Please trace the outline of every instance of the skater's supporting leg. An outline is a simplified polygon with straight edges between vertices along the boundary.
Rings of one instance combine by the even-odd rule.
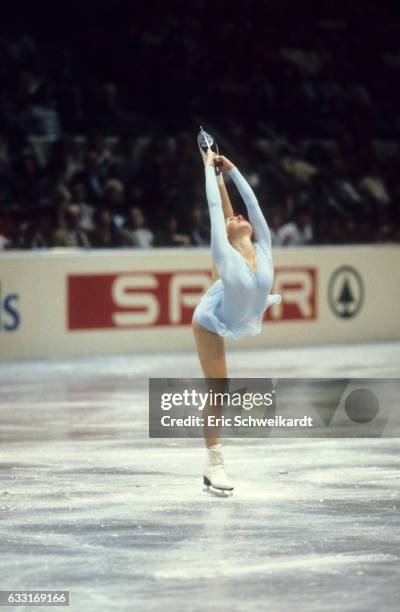
[[[223,338],[205,329],[200,325],[194,321],[192,325],[200,362],[204,375],[208,379],[227,379],[227,370],[224,341]],[[207,447],[213,446],[219,444],[219,427],[205,427],[205,441]],[[209,416],[213,416],[218,417],[222,416],[222,408],[207,405],[203,412],[205,422],[207,422]],[[213,380],[211,383],[214,391],[221,391],[225,386],[225,380],[221,380],[220,384]],[[213,387],[218,386],[218,390]]]

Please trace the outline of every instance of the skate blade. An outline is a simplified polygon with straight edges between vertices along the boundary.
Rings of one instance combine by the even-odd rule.
[[[202,126],[200,126],[200,131],[197,138],[197,141],[199,149],[201,153],[206,155],[209,148],[214,154],[218,155],[219,153],[218,145],[217,144],[212,136],[203,130]],[[217,176],[221,174],[221,169],[217,166],[215,166],[215,173]]]
[[[208,133],[200,126],[200,131],[198,135],[197,140],[199,147],[206,153],[209,147],[212,151],[218,155],[218,146],[213,137]]]
[[[229,497],[233,495],[233,488],[231,489],[219,489],[213,486],[207,477],[203,476],[204,491],[219,497]]]
[[[216,489],[211,486],[204,486],[203,489],[204,492],[217,497],[224,498],[228,498],[232,496],[233,496],[233,490],[230,490]]]

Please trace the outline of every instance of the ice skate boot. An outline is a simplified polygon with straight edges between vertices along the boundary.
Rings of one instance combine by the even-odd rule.
[[[206,491],[214,494],[218,493],[224,496],[231,494],[234,488],[225,471],[222,452],[219,448],[212,447],[208,449],[208,460],[204,469],[203,476],[203,481]]]

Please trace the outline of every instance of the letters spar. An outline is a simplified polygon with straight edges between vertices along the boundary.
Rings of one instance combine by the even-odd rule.
[[[139,328],[143,327],[189,325],[193,316],[193,312],[201,297],[211,284],[210,271],[198,270],[186,271],[147,272],[111,274],[72,275],[68,277],[68,329]],[[281,304],[275,304],[267,311],[266,318],[274,321],[315,319],[317,315],[316,310],[317,277],[315,268],[295,267],[283,267],[275,269],[274,292],[282,295],[283,299]],[[89,294],[91,299],[86,299]]]
[[[167,300],[163,299],[159,294],[158,290],[160,286],[160,275],[152,274],[136,276],[120,276],[116,278],[112,286],[113,301],[116,306],[131,310],[117,311],[113,313],[113,320],[117,326],[144,325],[156,324],[161,314],[166,314],[170,324],[178,324],[182,321],[183,309],[188,308],[193,311],[202,295],[210,285],[210,275],[205,273],[178,273],[170,275],[167,287]],[[162,313],[162,309],[168,308],[168,312]]]

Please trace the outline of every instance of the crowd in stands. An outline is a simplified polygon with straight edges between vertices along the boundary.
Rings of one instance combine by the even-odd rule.
[[[60,247],[88,248],[202,246],[209,244],[210,235],[201,158],[197,151],[196,137],[200,123],[216,136],[221,152],[237,164],[255,190],[270,226],[273,242],[276,246],[385,242],[400,242],[400,90],[395,83],[400,82],[399,21],[374,20],[374,38],[369,38],[370,28],[356,30],[354,21],[333,16],[307,21],[307,27],[285,21],[279,12],[267,22],[262,15],[266,3],[258,2],[250,12],[243,1],[227,18],[219,4],[214,5],[212,20],[207,19],[206,3],[199,1],[192,13],[166,13],[156,21],[146,9],[140,15],[128,12],[117,32],[111,27],[107,37],[96,27],[59,31],[56,35],[4,33],[0,38],[0,73],[3,86],[0,91],[0,250]],[[232,185],[227,184],[238,212],[244,208]],[[204,32],[216,45],[204,44]]]

